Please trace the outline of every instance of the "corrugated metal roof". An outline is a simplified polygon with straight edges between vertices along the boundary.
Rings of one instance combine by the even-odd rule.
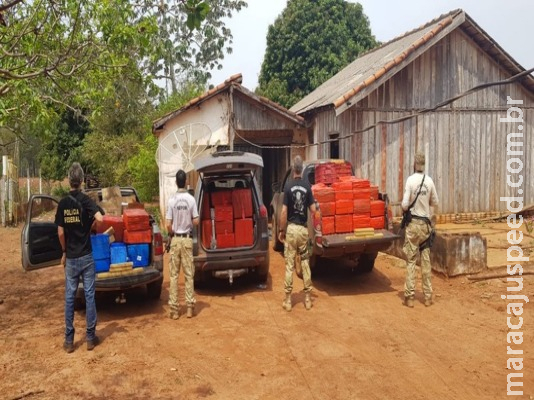
[[[305,121],[302,117],[278,104],[264,97],[256,95],[256,94],[242,86],[242,74],[235,74],[220,84],[199,96],[191,100],[186,104],[180,108],[167,114],[164,116],[154,121],[152,127],[154,133],[160,129],[169,121],[175,118],[187,110],[196,105],[198,105],[224,91],[229,90],[232,86],[237,90],[254,100],[266,106],[271,110],[303,126],[305,125]]]
[[[458,9],[443,15],[418,28],[388,42],[362,55],[342,70],[294,105],[290,110],[298,114],[303,114],[320,108],[329,107],[337,108],[350,106],[350,100],[365,88],[375,84],[382,84],[386,73],[400,69],[408,57],[413,56],[416,51],[421,52],[429,48],[438,40],[437,36],[441,33],[446,33],[455,29],[459,26],[483,48],[491,49],[488,54],[499,61],[508,71],[514,75],[525,70],[516,62],[497,44],[462,10]],[[534,78],[530,76],[523,80],[523,84],[530,90],[534,92]]]

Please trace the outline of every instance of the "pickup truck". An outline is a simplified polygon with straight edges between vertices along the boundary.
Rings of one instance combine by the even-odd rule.
[[[40,194],[31,197],[28,203],[25,223],[21,233],[21,243],[22,265],[24,270],[29,271],[59,265],[62,257],[62,252],[57,233],[57,227],[54,222],[55,214],[59,201],[56,197]],[[151,299],[159,299],[161,294],[163,279],[163,254],[164,250],[162,236],[158,225],[150,215],[150,222],[152,230],[152,242],[150,246],[150,265],[142,268],[142,272],[130,275],[101,278],[97,275],[95,286],[95,291],[115,291],[122,293],[130,289],[146,285],[147,297]],[[134,198],[139,201],[137,193],[133,187],[120,187],[122,198]],[[76,309],[84,307],[83,285],[80,281],[75,304]],[[86,193],[97,192],[98,198],[102,198],[101,189],[86,189]]]
[[[322,233],[320,220],[314,224],[312,215],[308,215],[308,227],[311,251],[310,260],[310,267],[314,267],[318,258],[327,258],[331,259],[346,258],[356,262],[358,271],[369,272],[373,269],[378,252],[386,250],[399,236],[392,233],[392,223],[389,211],[389,203],[387,195],[380,193],[379,199],[385,201],[384,219],[385,223],[383,229],[375,229],[376,237],[349,238],[347,234],[330,234],[326,235]],[[283,203],[283,190],[286,184],[292,177],[292,170],[289,168],[281,184],[276,182],[273,186],[273,198],[271,203],[273,248],[277,251],[283,251],[283,245],[278,238],[278,223]],[[324,159],[305,162],[302,177],[312,185],[316,184],[315,175],[316,167],[321,164],[329,163],[334,164],[348,164],[354,177],[352,166],[347,161],[341,160]],[[320,213],[321,205],[316,202],[319,210],[319,219],[323,218]]]

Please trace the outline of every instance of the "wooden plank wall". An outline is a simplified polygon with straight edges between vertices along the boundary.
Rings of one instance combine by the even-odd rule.
[[[404,182],[413,171],[413,156],[416,151],[423,151],[427,156],[427,172],[435,181],[440,199],[440,213],[458,213],[506,211],[506,205],[499,197],[520,196],[518,189],[509,187],[506,182],[506,162],[511,157],[506,154],[507,133],[518,132],[517,124],[500,122],[500,118],[506,118],[507,96],[525,101],[520,107],[524,112],[523,156],[519,156],[523,163],[523,194],[525,205],[534,203],[534,174],[526,173],[534,168],[534,96],[518,83],[508,85],[492,87],[467,96],[435,112],[422,115],[398,124],[386,125],[358,134],[340,144],[340,152],[354,164],[357,175],[367,178],[380,186],[380,190],[388,193],[393,204],[401,201]],[[328,132],[353,132],[382,120],[390,120],[439,103],[479,84],[509,78],[507,73],[461,31],[457,29],[349,110],[336,118],[333,110],[320,113],[316,118],[316,128],[319,140],[328,139]],[[318,155],[329,157],[328,146],[320,146]],[[393,207],[394,215],[400,215],[400,207]]]

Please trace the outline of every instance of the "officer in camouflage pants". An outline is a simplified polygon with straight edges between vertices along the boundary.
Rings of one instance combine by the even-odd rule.
[[[434,207],[434,212],[437,212],[438,198],[432,177],[424,174],[425,160],[425,155],[419,152],[415,155],[414,162],[414,173],[407,180],[401,205],[404,212],[410,211],[412,215],[412,219],[406,228],[405,235],[405,241],[403,249],[407,257],[407,267],[404,294],[404,305],[410,307],[414,307],[415,287],[415,268],[417,253],[421,253],[422,286],[425,299],[425,306],[431,306],[433,302],[432,295],[430,253],[430,249],[425,242],[431,235],[430,206]]]
[[[178,279],[180,268],[183,267],[185,282],[185,300],[187,307],[187,317],[191,318],[194,314],[195,297],[194,296],[194,270],[192,250],[192,230],[194,225],[198,225],[199,219],[199,215],[195,199],[185,188],[186,180],[186,174],[183,170],[179,170],[176,175],[177,192],[169,199],[166,212],[166,226],[170,236],[172,236],[170,250],[171,255],[170,266],[170,282],[169,297],[170,319],[179,319]]]
[[[280,242],[284,242],[285,249],[284,254],[286,266],[285,281],[284,291],[286,295],[282,305],[286,311],[291,311],[292,307],[291,296],[293,285],[293,272],[295,268],[295,261],[297,253],[300,255],[303,274],[303,278],[305,297],[305,309],[310,310],[312,306],[311,295],[311,274],[309,264],[308,239],[308,230],[307,226],[308,210],[314,215],[316,210],[315,203],[311,187],[308,181],[302,178],[303,166],[303,162],[301,156],[296,156],[292,167],[293,179],[286,183],[284,190],[283,203],[279,224],[280,230],[278,234]]]

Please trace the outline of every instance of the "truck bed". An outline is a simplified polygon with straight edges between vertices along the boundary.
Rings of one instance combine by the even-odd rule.
[[[322,240],[322,247],[316,246],[314,253],[321,256],[328,257],[334,257],[357,253],[373,253],[386,250],[391,244],[395,240],[399,238],[399,236],[387,230],[383,229],[381,230],[375,230],[375,233],[380,233],[384,236],[378,238],[372,237],[364,237],[356,239],[347,240],[346,238],[351,235],[350,233],[342,234],[337,234],[323,235]]]

